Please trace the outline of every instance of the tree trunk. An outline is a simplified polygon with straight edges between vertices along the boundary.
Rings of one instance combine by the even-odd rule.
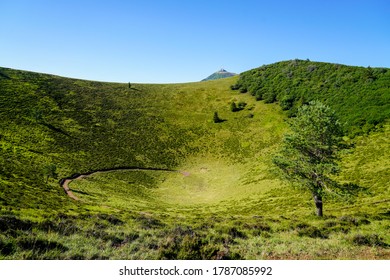
[[[315,194],[313,194],[313,197],[316,208],[316,215],[320,217],[324,216],[323,215],[323,204],[321,195]]]

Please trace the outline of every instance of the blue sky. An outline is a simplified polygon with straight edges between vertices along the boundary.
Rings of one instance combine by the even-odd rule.
[[[127,1],[109,0],[105,1],[41,0],[0,0],[0,66],[100,81],[158,83],[188,82],[201,80],[222,67],[230,71],[238,73],[266,64],[297,58],[362,66],[381,67],[390,67],[390,0],[348,1],[336,0],[284,1],[214,0],[183,1],[153,1],[149,0]]]

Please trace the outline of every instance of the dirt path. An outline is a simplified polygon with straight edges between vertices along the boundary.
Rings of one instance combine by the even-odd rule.
[[[60,185],[64,190],[67,195],[71,198],[77,201],[79,199],[78,197],[74,195],[69,186],[69,185],[73,180],[77,180],[85,178],[92,175],[100,173],[104,173],[118,171],[157,171],[174,172],[178,172],[182,174],[184,175],[182,176],[188,176],[189,174],[188,172],[175,170],[171,169],[155,168],[150,168],[130,167],[117,167],[119,168],[105,169],[97,170],[89,172],[82,174],[73,174],[72,176],[64,178],[59,181]]]
[[[64,190],[67,195],[71,198],[75,200],[79,200],[79,198],[74,195],[72,191],[71,191],[69,187],[69,183],[73,181],[74,180],[76,179],[65,179],[60,183]]]

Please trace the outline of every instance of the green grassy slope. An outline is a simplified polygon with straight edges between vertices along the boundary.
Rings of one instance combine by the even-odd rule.
[[[302,258],[389,258],[389,171],[386,153],[389,149],[389,126],[367,136],[356,137],[354,151],[343,158],[344,172],[340,176],[341,181],[357,183],[368,190],[350,204],[335,200],[325,201],[325,219],[319,220],[313,216],[310,196],[288,188],[274,173],[271,157],[288,128],[284,121],[287,117],[277,104],[268,104],[230,89],[231,85],[237,83],[239,77],[196,83],[158,85],[134,84],[129,88],[127,84],[93,82],[15,70],[0,67],[0,258],[23,259],[157,259]],[[66,196],[58,183],[59,179],[74,174],[120,167],[161,168],[175,171],[134,170],[99,173],[71,182],[70,188],[80,201],[75,201]],[[232,112],[229,107],[232,101],[248,103],[243,111]],[[226,121],[217,124],[212,121],[215,110]],[[55,165],[56,175],[47,171]]]

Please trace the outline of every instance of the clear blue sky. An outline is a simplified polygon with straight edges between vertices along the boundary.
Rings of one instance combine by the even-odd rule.
[[[155,1],[147,0],[129,1],[107,0],[84,1],[80,0],[0,0],[0,66],[92,80],[125,82],[164,83],[198,81],[223,67],[229,71],[239,73],[266,64],[297,58],[362,66],[381,67],[390,67],[390,0],[348,1],[334,0],[281,1],[241,0]]]

